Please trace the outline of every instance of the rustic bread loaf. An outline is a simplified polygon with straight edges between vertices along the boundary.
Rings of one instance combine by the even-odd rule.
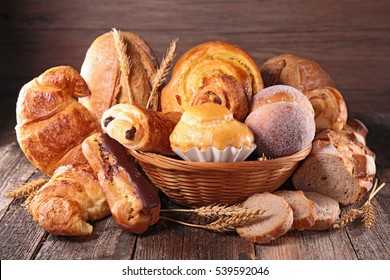
[[[284,198],[289,205],[292,209],[293,213],[293,223],[291,229],[296,229],[300,231],[311,228],[314,226],[317,220],[317,207],[315,201],[309,200],[301,190],[296,191],[290,190],[282,190],[274,192],[274,194],[283,198]]]
[[[360,122],[356,120],[350,120],[345,128],[339,132],[328,130],[324,130],[317,134],[313,143],[313,147],[311,152],[294,174],[292,180],[295,188],[307,191],[315,191],[333,198],[341,204],[347,205],[356,203],[365,193],[371,189],[373,178],[376,172],[375,161],[375,156],[366,145],[365,137],[367,133],[366,127]]]
[[[327,196],[325,196],[315,192],[306,192],[305,190],[304,194],[308,199],[315,202],[315,207],[316,217],[315,222],[313,226],[308,229],[313,230],[326,230],[330,229],[338,218],[340,214],[340,210],[339,203],[335,200]]]
[[[78,99],[93,115],[100,122],[103,112],[116,104],[125,103],[135,104],[146,107],[152,87],[152,81],[156,74],[158,66],[157,60],[151,48],[146,41],[134,33],[128,32],[120,32],[112,31],[104,34],[95,39],[88,50],[82,65],[80,74],[85,80],[92,94]],[[128,62],[130,69],[123,69],[119,57]],[[118,38],[122,38],[124,50],[117,46]],[[157,102],[153,109],[157,109]],[[115,34],[119,35],[116,38]]]
[[[261,244],[269,243],[271,241],[286,233],[291,228],[293,221],[293,213],[291,208],[288,204],[282,197],[267,192],[256,194],[248,198],[243,204],[244,206],[254,210],[261,209],[265,211],[264,218],[259,222],[248,226],[237,228],[237,232],[240,236],[249,241]]]

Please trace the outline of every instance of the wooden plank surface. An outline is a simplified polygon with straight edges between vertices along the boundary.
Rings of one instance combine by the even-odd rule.
[[[33,220],[21,205],[24,199],[10,199],[2,197],[6,192],[27,181],[43,176],[26,159],[17,145],[14,129],[15,123],[15,103],[20,87],[50,67],[63,64],[80,69],[87,49],[94,39],[114,27],[136,33],[148,42],[160,60],[172,38],[179,37],[177,58],[187,50],[201,42],[219,40],[235,43],[248,52],[259,66],[271,56],[283,53],[293,53],[310,58],[318,62],[329,72],[345,99],[351,116],[360,118],[369,127],[368,144],[377,155],[376,159],[379,179],[390,185],[390,151],[388,145],[390,134],[390,116],[388,107],[390,103],[390,21],[390,1],[380,0],[373,2],[360,0],[350,1],[290,1],[286,0],[268,1],[243,0],[239,1],[197,1],[195,6],[190,0],[168,1],[159,0],[145,1],[95,0],[63,1],[21,0],[21,1],[0,1],[0,95],[2,99],[0,106],[0,259],[390,259],[389,234],[390,188],[386,188],[379,193],[373,202],[377,212],[377,222],[371,231],[366,231],[358,221],[350,225],[346,229],[328,232],[293,231],[267,245],[255,245],[242,239],[235,234],[220,234],[161,221],[142,235],[134,235],[120,230],[110,217],[94,222],[94,235],[80,238],[52,236],[44,232]],[[177,219],[198,223],[198,218],[188,215],[174,215]],[[163,197],[163,207],[176,206]]]

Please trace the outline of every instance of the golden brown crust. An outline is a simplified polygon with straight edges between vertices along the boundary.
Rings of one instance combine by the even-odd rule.
[[[98,37],[92,44],[88,50],[84,61],[81,68],[81,74],[87,83],[92,95],[78,99],[87,109],[93,113],[99,122],[103,112],[112,106],[119,103],[130,103],[128,93],[123,90],[126,81],[121,73],[119,62],[118,62],[113,33],[109,32]],[[120,32],[127,47],[126,52],[131,64],[130,74],[125,78],[129,80],[130,87],[135,104],[145,107],[147,103],[151,89],[151,83],[157,71],[158,65],[157,60],[152,50],[144,40],[135,34],[128,32]]]
[[[113,217],[120,227],[133,233],[142,233],[146,231],[149,226],[154,224],[159,220],[160,202],[156,190],[136,166],[127,156],[124,148],[119,143],[108,136],[97,133],[84,140],[83,144],[83,153],[98,176],[100,184],[108,203]]]
[[[294,87],[303,92],[309,91],[319,87],[328,86],[334,87],[334,82],[324,69],[317,63],[309,59],[290,54],[282,54],[268,59],[260,68],[264,83],[266,87],[279,84],[289,85]]]
[[[101,123],[103,131],[126,147],[128,149],[132,149],[140,151],[155,152],[163,154],[174,154],[170,146],[169,137],[174,128],[181,118],[181,114],[177,112],[168,112],[164,113],[147,109],[140,106],[125,104],[117,104],[104,112]]]
[[[51,175],[58,166],[63,165],[76,161],[85,161],[80,152],[80,149],[75,149],[86,137],[95,132],[100,130],[99,125],[85,107],[76,101],[75,97],[87,96],[89,91],[84,81],[77,71],[68,66],[59,66],[48,70],[38,77],[26,84],[21,90],[18,98],[16,111],[17,113],[17,124],[16,128],[17,139],[23,151],[28,159],[39,169],[44,173]]]
[[[59,235],[75,236],[82,235],[89,235],[92,231],[92,226],[86,222],[91,221],[105,217],[110,213],[109,209],[94,172],[87,164],[82,164],[78,163],[59,167],[50,180],[34,197],[29,206],[29,209],[32,214],[34,219],[48,232],[52,234]]]
[[[170,137],[170,140],[172,149],[178,148],[185,152],[196,146],[199,150],[204,151],[210,147],[214,147],[219,150],[224,150],[227,146],[232,146],[238,149],[242,148],[243,146],[252,147],[254,143],[254,136],[252,131],[244,124],[234,119],[232,114],[226,107],[213,103],[208,103],[200,105],[188,107],[185,111],[181,119],[174,129]]]
[[[186,52],[176,63],[172,73],[172,77],[169,83],[162,89],[161,106],[163,111],[175,111],[183,113],[188,106],[197,105],[206,102],[213,102],[218,104],[222,104],[232,111],[235,118],[242,121],[248,113],[248,103],[253,95],[263,88],[263,81],[259,70],[256,64],[249,55],[239,48],[229,43],[223,42],[207,42],[194,47]]]
[[[324,129],[331,129],[335,131],[339,131],[343,129],[347,122],[348,115],[347,111],[347,107],[345,102],[340,92],[336,89],[332,87],[327,86],[323,87],[319,87],[309,91],[303,92],[309,99],[313,107],[315,112],[315,116],[316,130],[317,132]]]

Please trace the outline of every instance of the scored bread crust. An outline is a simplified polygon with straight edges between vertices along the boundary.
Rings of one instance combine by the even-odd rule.
[[[262,64],[260,68],[261,74],[263,78],[265,87],[267,87],[278,84],[290,85],[303,92],[324,86],[329,86],[334,87],[334,82],[325,70],[318,63],[306,58],[291,54],[283,54],[276,56],[269,59]]]
[[[286,233],[291,228],[293,221],[293,213],[291,208],[283,198],[267,192],[253,195],[246,200],[242,205],[254,210],[264,210],[263,219],[253,225],[237,228],[237,233],[243,238],[251,242],[262,244],[268,243]],[[267,223],[271,223],[271,227],[267,227]]]
[[[292,209],[294,218],[291,230],[296,229],[301,231],[312,228],[315,224],[317,219],[316,203],[305,196],[304,192],[300,190],[296,191],[286,190],[280,190],[282,191],[277,191],[272,194],[274,194],[281,197],[285,199]]]
[[[351,120],[347,126],[339,132],[328,130],[322,131],[316,135],[311,152],[300,167],[293,174],[292,181],[295,188],[307,191],[314,191],[333,198],[342,204],[347,205],[354,204],[367,192],[371,189],[373,178],[376,172],[375,159],[375,155],[366,145],[365,137],[366,133],[366,129],[360,125],[362,123],[356,120]]]
[[[130,103],[128,94],[124,89],[130,86],[133,103],[145,107],[149,98],[152,85],[152,81],[156,74],[158,66],[157,60],[151,48],[144,40],[134,33],[128,32],[120,32],[126,46],[126,52],[127,58],[131,64],[130,72],[125,75],[121,70],[114,41],[113,32],[109,32],[97,37],[88,50],[84,61],[82,65],[80,74],[85,80],[91,92],[90,96],[79,98],[79,100],[96,118],[99,122],[104,111],[116,104],[121,103]],[[130,85],[125,85],[127,80]]]

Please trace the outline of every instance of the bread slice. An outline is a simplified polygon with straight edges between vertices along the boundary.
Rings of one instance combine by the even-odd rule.
[[[349,119],[348,124],[342,131],[338,132],[330,130],[324,130],[317,134],[312,145],[312,151],[299,168],[295,172],[292,179],[293,184],[296,189],[307,191],[314,191],[328,196],[333,198],[342,204],[347,205],[356,203],[365,193],[371,189],[373,178],[376,172],[375,159],[375,154],[366,146],[364,138],[366,134],[363,125],[358,126],[353,124],[359,124],[357,120],[350,121]]]
[[[243,204],[246,207],[253,209],[261,209],[266,212],[262,215],[265,217],[261,221],[249,226],[237,228],[237,232],[240,236],[249,241],[261,244],[266,244],[284,234],[291,228],[293,221],[293,213],[291,208],[286,201],[282,197],[266,192],[264,193],[256,194],[248,198]]]
[[[314,226],[317,219],[316,203],[314,201],[307,199],[302,190],[295,191],[287,190],[275,191],[274,194],[283,198],[284,198],[289,205],[292,209],[293,213],[293,223],[291,229],[296,229],[300,231],[310,228]]]
[[[308,199],[315,202],[316,218],[314,225],[309,230],[326,230],[331,228],[334,223],[338,218],[340,214],[340,208],[339,203],[335,200],[327,196],[325,196],[315,192],[309,192],[305,191],[304,194]]]

